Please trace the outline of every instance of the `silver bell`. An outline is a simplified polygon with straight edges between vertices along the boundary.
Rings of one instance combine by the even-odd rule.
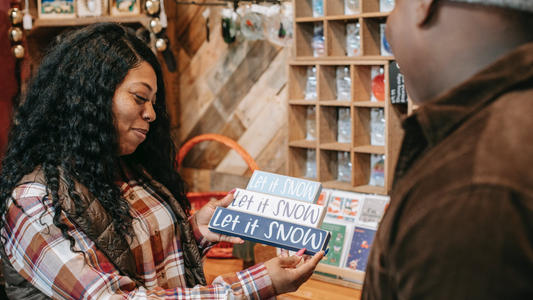
[[[8,12],[8,16],[11,22],[15,25],[21,23],[23,19],[23,13],[17,8],[11,8]]]
[[[157,34],[161,32],[163,28],[161,22],[159,18],[155,18],[150,21],[150,28],[151,28],[153,33]]]
[[[167,48],[167,42],[162,38],[158,38],[155,45],[157,50],[160,52],[162,52],[166,50]]]
[[[160,9],[160,1],[156,0],[148,0],[145,2],[145,6],[146,12],[150,15],[154,15],[158,13]]]
[[[20,59],[24,58],[25,54],[25,50],[23,46],[19,45],[15,45],[12,49],[12,52],[14,56],[18,59]]]
[[[18,27],[11,27],[8,32],[9,39],[14,42],[19,42],[22,40],[23,36],[23,31]]]

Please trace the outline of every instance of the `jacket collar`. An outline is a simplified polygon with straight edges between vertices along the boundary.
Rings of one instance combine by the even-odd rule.
[[[501,95],[509,90],[527,82],[532,83],[533,77],[533,42],[520,46],[504,57],[498,60],[485,69],[479,72],[470,79],[440,95],[438,98],[420,106],[411,117],[407,118],[405,122],[411,122],[416,119],[429,145],[433,146],[452,132],[467,119],[487,106]]]

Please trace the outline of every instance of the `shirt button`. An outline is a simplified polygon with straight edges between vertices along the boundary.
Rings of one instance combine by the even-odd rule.
[[[129,198],[130,200],[134,200],[135,198],[134,194],[130,194]]]
[[[158,236],[159,236],[159,231],[157,230],[155,230],[155,235]]]
[[[161,275],[161,276],[164,280],[165,276],[165,272],[162,272]]]

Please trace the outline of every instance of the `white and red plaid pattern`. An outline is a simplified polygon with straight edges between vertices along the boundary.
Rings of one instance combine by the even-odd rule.
[[[133,224],[135,236],[130,246],[135,257],[137,265],[137,273],[144,278],[145,286],[139,287],[129,278],[120,275],[117,269],[84,233],[64,213],[61,220],[69,227],[69,233],[76,241],[75,249],[84,252],[87,259],[80,253],[71,252],[69,243],[53,223],[54,210],[47,195],[45,186],[37,183],[26,183],[16,188],[12,193],[20,208],[9,202],[7,213],[3,217],[6,222],[6,226],[1,233],[7,240],[5,250],[13,266],[21,275],[47,295],[54,299],[250,299],[275,299],[275,289],[264,264],[259,264],[249,269],[236,273],[219,276],[211,285],[186,288],[183,259],[179,233],[174,227],[176,219],[173,212],[145,181],[128,178],[127,182],[119,182],[124,197],[130,202],[132,215],[136,218]],[[191,216],[190,221],[201,252],[205,255],[212,245],[201,234]]]

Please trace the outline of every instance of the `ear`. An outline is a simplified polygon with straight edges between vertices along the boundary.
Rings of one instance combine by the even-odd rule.
[[[438,0],[416,0],[415,17],[416,24],[419,26],[423,26],[428,23],[431,19],[435,10],[436,5],[435,5]]]

